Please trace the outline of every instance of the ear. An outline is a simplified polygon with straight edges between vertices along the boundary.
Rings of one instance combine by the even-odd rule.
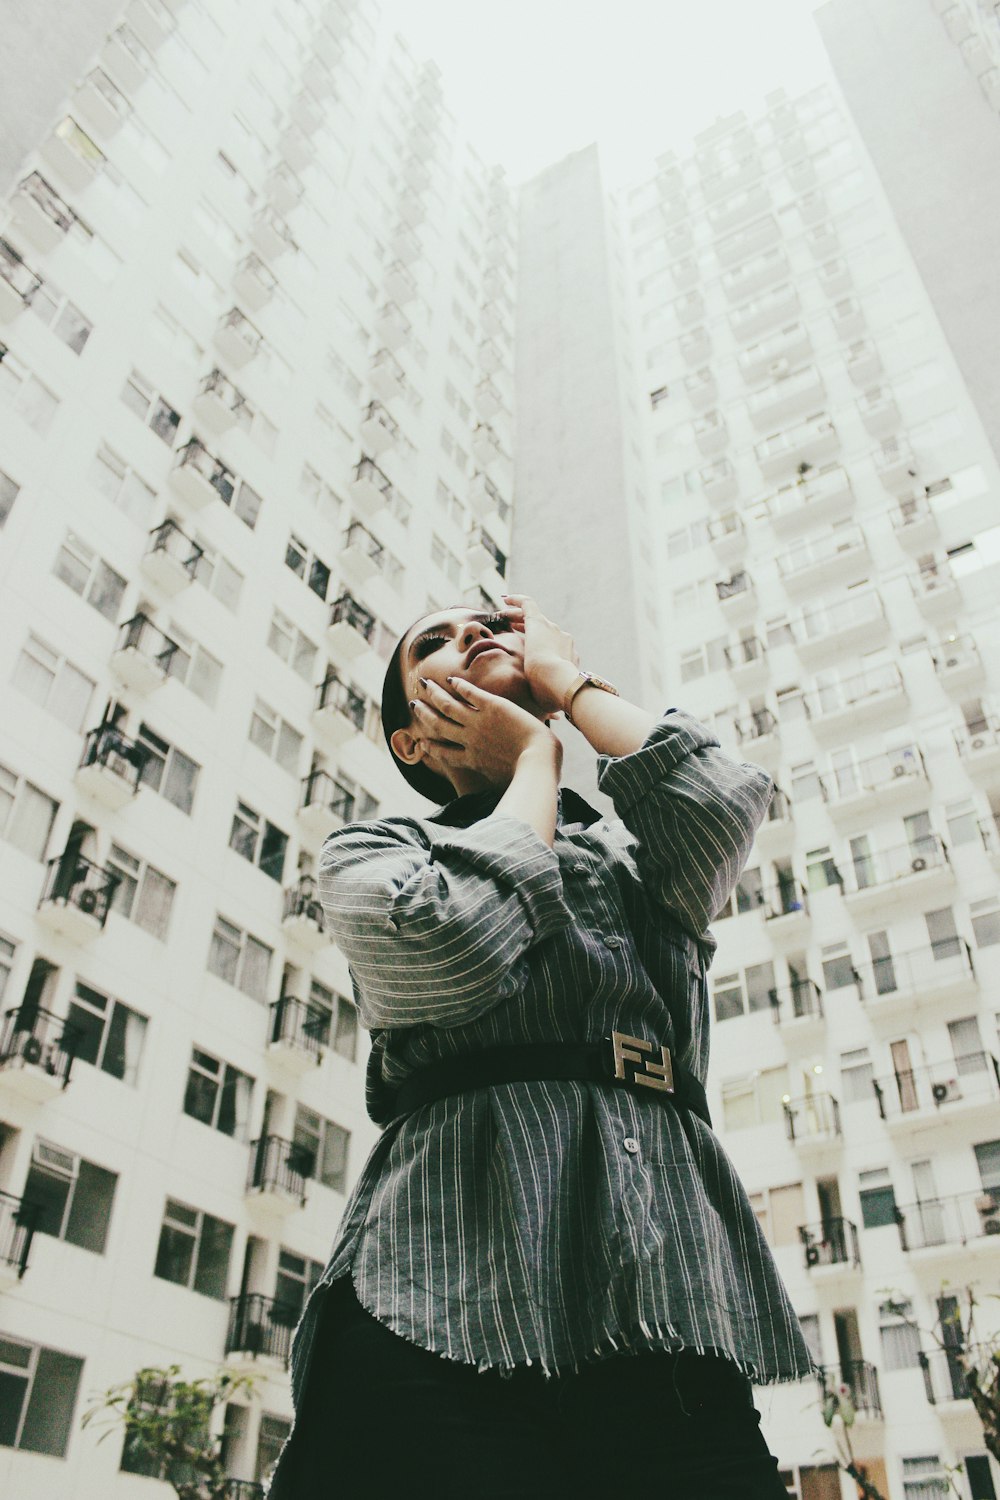
[[[417,740],[409,728],[401,728],[394,731],[390,738],[391,749],[398,759],[409,765],[416,764],[423,760],[426,754],[426,746],[424,742]]]

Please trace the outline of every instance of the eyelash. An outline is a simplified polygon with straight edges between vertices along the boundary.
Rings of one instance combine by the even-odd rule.
[[[415,652],[417,659],[421,660],[439,646],[445,643],[447,638],[442,635],[429,635],[422,638],[416,645]],[[496,633],[510,631],[514,628],[508,616],[498,613],[483,617],[482,623]]]

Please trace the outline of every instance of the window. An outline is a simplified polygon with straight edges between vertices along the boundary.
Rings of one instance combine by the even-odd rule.
[[[37,1209],[36,1230],[98,1254],[104,1253],[118,1175],[39,1138],[35,1143],[23,1195]]]
[[[808,761],[797,765],[793,765],[791,769],[791,795],[793,803],[798,803],[822,795],[822,786],[814,762]]]
[[[0,933],[0,1002],[4,1001],[16,951],[16,942]]]
[[[247,1141],[253,1079],[226,1062],[193,1048],[182,1109],[186,1114],[220,1132],[241,1141]]]
[[[982,1186],[985,1192],[990,1192],[1000,1200],[1000,1139],[973,1145]]]
[[[742,978],[739,974],[722,976],[716,981],[714,988],[716,1019],[720,1020],[771,1008],[771,993],[775,988],[775,976],[772,962],[765,963],[748,967],[743,973]]]
[[[335,492],[312,466],[306,463],[303,467],[300,483],[300,488],[320,514],[323,519],[334,525],[340,525],[342,504]]]
[[[69,531],[57,555],[53,570],[56,576],[108,620],[113,621],[118,617],[127,582],[75,534]]]
[[[951,1483],[942,1468],[940,1458],[936,1455],[902,1457],[904,1500],[935,1500],[935,1497],[946,1496],[953,1492]]]
[[[136,742],[148,753],[140,773],[140,782],[148,786],[185,814],[191,814],[199,770],[198,764],[157,735],[146,724],[141,723]]]
[[[1000,901],[996,897],[983,900],[970,903],[971,922],[977,946],[982,947],[1000,944]]]
[[[75,732],[83,731],[95,683],[32,633],[17,659],[11,681],[13,685]]]
[[[136,1085],[146,1035],[147,1019],[120,1001],[99,992],[77,980],[74,999],[70,1003],[67,1022],[76,1032],[76,1059],[90,1064],[131,1086]]]
[[[971,798],[960,801],[946,804],[944,810],[948,825],[949,841],[952,846],[969,843],[974,843],[978,838],[977,817],[974,803]]]
[[[298,775],[304,736],[286,722],[270,707],[258,699],[255,703],[251,718],[249,734],[249,740],[284,769],[294,775]]]
[[[873,1102],[875,1097],[873,1087],[874,1071],[868,1048],[864,1047],[840,1053],[841,1085],[841,1097],[844,1104],[859,1102]]]
[[[346,1175],[350,1133],[340,1126],[321,1117],[301,1105],[297,1105],[293,1135],[293,1144],[303,1147],[315,1160],[314,1176],[317,1181],[341,1193],[346,1192]]]
[[[808,851],[806,857],[806,870],[807,886],[810,891],[820,890],[832,886],[838,886],[842,883],[838,868],[828,846]]]
[[[6,472],[0,471],[0,529],[4,526],[10,514],[19,491],[19,486]]]
[[[45,1454],[61,1458],[65,1456],[71,1432],[78,1390],[83,1367],[83,1359],[41,1346],[27,1344],[0,1333],[0,1446]]]
[[[450,582],[456,586],[460,585],[462,570],[460,561],[450,550],[436,533],[431,538],[431,560],[448,578]]]
[[[727,1129],[738,1129],[779,1122],[783,1116],[782,1099],[789,1091],[788,1069],[785,1065],[778,1068],[758,1071],[748,1077],[725,1082],[722,1087],[724,1124]]]
[[[46,436],[51,426],[59,401],[52,391],[34,377],[29,370],[0,344],[0,405],[9,408],[40,436]]]
[[[306,544],[292,534],[286,547],[285,563],[296,575],[306,582],[310,588],[324,602],[327,597],[331,573],[328,566],[312,554]]]
[[[803,1187],[800,1182],[785,1186],[771,1187],[753,1195],[754,1208],[763,1231],[771,1247],[800,1244],[799,1227],[805,1220],[805,1208]]]
[[[5,766],[0,765],[0,835],[32,859],[43,860],[59,804],[32,784]]]
[[[275,1300],[283,1306],[293,1310],[297,1316],[301,1314],[309,1295],[318,1283],[324,1268],[323,1263],[296,1254],[282,1248],[279,1252],[279,1261],[275,1289]]]
[[[152,512],[156,497],[156,491],[109,448],[102,444],[95,455],[91,468],[90,476],[97,489],[137,525],[148,526],[152,517]]]
[[[896,1200],[888,1169],[882,1168],[860,1172],[859,1177],[859,1193],[863,1227],[871,1228],[897,1224]]]
[[[879,1321],[883,1369],[890,1371],[919,1366],[920,1342],[919,1330],[912,1324],[912,1304],[908,1301],[897,1302],[887,1301],[879,1305]]]
[[[826,991],[858,984],[858,977],[854,963],[846,944],[840,943],[825,946],[821,950],[823,974],[823,986]]]
[[[180,423],[179,413],[157,393],[142,376],[133,370],[122,391],[121,398],[125,405],[139,417],[163,442],[172,448]]]
[[[209,971],[261,1003],[266,1001],[269,966],[273,953],[271,949],[222,917],[217,916],[210,944],[207,963]]]
[[[48,327],[74,354],[79,355],[85,347],[93,326],[73,303],[46,281],[36,292],[28,304],[30,312]]]
[[[198,543],[203,551],[198,560],[194,576],[197,582],[218,600],[228,610],[236,614],[238,610],[244,577],[228,560],[225,556],[207,545],[199,539]]]
[[[249,862],[258,866],[267,876],[280,883],[283,875],[288,836],[245,803],[238,801],[230,832],[229,847]]]
[[[171,654],[166,664],[168,675],[182,683],[210,707],[215,706],[222,675],[222,663],[175,623],[171,623],[168,632],[179,648]]]
[[[189,365],[196,366],[203,357],[204,351],[187,330],[169,310],[161,304],[154,309],[150,324],[150,329],[161,344],[179,360]]]
[[[166,941],[176,883],[147,863],[132,855],[116,844],[112,844],[106,868],[120,877],[111,899],[111,908],[160,941]]]
[[[229,1260],[234,1230],[233,1226],[192,1207],[167,1198],[153,1275],[219,1300],[225,1300]]]
[[[310,1007],[324,1016],[322,1039],[331,1049],[353,1062],[356,1058],[358,1024],[356,1007],[348,1000],[332,991],[314,979],[310,986]]]
[[[314,678],[317,647],[281,611],[275,610],[272,618],[267,645],[304,680],[311,684]]]

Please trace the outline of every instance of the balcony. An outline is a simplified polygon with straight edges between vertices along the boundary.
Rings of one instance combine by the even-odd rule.
[[[815,186],[818,181],[818,176],[814,162],[808,157],[803,157],[788,163],[785,174],[790,186],[796,195],[806,192]]]
[[[991,780],[1000,769],[1000,719],[992,715],[983,716],[975,725],[966,724],[960,729],[955,731],[955,741],[965,768],[971,776],[984,776]]]
[[[52,251],[79,221],[78,217],[42,175],[33,171],[19,183],[11,199],[11,222],[38,251],[45,253]]]
[[[283,1216],[304,1205],[306,1200],[306,1182],[315,1169],[315,1154],[295,1142],[272,1135],[267,1135],[251,1142],[249,1167],[246,1183],[246,1193],[251,1206],[265,1214]]]
[[[254,358],[262,346],[263,335],[238,307],[232,307],[219,321],[213,336],[216,347],[226,360],[236,368],[241,368]]]
[[[16,250],[4,240],[0,238],[0,322],[7,323],[31,303],[42,288],[42,278],[30,270]]]
[[[777,433],[754,445],[754,454],[762,474],[769,479],[785,476],[792,470],[803,465],[809,468],[834,454],[840,448],[840,440],[833,421],[824,413],[818,413],[793,427]]]
[[[236,475],[210,453],[199,438],[193,437],[182,447],[168,477],[171,488],[195,511],[199,511],[216,499],[221,499],[228,507],[232,500],[236,484]]]
[[[808,933],[810,925],[808,891],[790,875],[780,879],[778,885],[762,892],[759,903],[766,923],[769,937],[777,944],[801,943]]]
[[[786,1041],[793,1038],[811,1046],[824,1034],[824,1015],[821,990],[816,982],[811,979],[798,979],[789,986],[770,989],[769,996],[774,1024],[780,1028]]]
[[[154,58],[130,25],[121,24],[109,34],[100,54],[102,65],[107,68],[125,91],[130,94],[138,90],[155,70]]]
[[[747,400],[747,409],[753,424],[759,429],[769,427],[775,421],[782,421],[816,409],[826,398],[826,386],[818,369],[812,365],[794,372],[781,375],[763,389],[750,395]]]
[[[929,1119],[995,1122],[1000,1095],[1000,1066],[992,1053],[973,1052],[927,1067],[897,1071],[892,1076],[873,1080],[872,1084],[881,1118],[890,1128],[911,1122],[926,1124]]]
[[[773,771],[780,753],[779,723],[773,712],[767,707],[753,710],[747,718],[736,721],[734,726],[741,749],[753,760]]]
[[[493,340],[485,339],[478,346],[478,359],[480,370],[487,375],[494,374],[504,368],[506,362],[504,354],[498,345]]]
[[[406,188],[399,196],[397,202],[397,210],[400,220],[408,227],[415,230],[423,225],[427,217],[427,208],[422,196]]]
[[[827,212],[827,204],[825,196],[821,191],[813,190],[798,198],[797,207],[800,219],[804,227],[814,227],[826,218]]]
[[[767,338],[753,344],[739,354],[737,362],[744,379],[751,382],[766,378],[771,379],[780,379],[789,374],[798,362],[807,357],[812,351],[811,337],[804,324],[796,322]]]
[[[858,300],[853,297],[846,297],[835,303],[831,311],[831,319],[836,336],[843,341],[859,339],[866,331],[866,318]]]
[[[323,910],[316,881],[311,875],[302,875],[294,885],[285,888],[283,894],[282,932],[305,951],[314,952],[328,945],[330,940],[325,930]]]
[[[111,810],[119,810],[129,802],[138,790],[142,772],[150,753],[146,748],[126,736],[112,724],[105,723],[89,731],[85,739],[83,753],[74,780],[81,791]]]
[[[743,261],[781,239],[781,229],[772,214],[766,213],[749,224],[716,240],[714,248],[717,261],[722,268]]]
[[[42,142],[40,152],[49,166],[72,189],[78,192],[88,187],[107,164],[107,158],[98,145],[71,117],[66,116]]]
[[[857,403],[858,413],[865,428],[871,435],[881,437],[894,432],[902,424],[902,416],[891,390],[884,386],[877,386],[863,392]]]
[[[376,337],[383,347],[391,351],[396,351],[405,343],[413,330],[410,321],[398,306],[391,302],[386,302],[376,316],[375,325]]]
[[[979,821],[979,830],[983,845],[995,869],[1000,870],[1000,813],[995,812]]]
[[[778,286],[745,303],[730,314],[730,327],[735,338],[741,343],[756,338],[778,324],[786,324],[795,318],[800,308],[800,298],[795,285],[789,282]]]
[[[708,457],[720,453],[728,443],[728,429],[724,418],[718,410],[713,410],[695,418],[692,425],[692,429],[696,444],[702,455]]]
[[[299,1320],[299,1309],[292,1304],[280,1302],[257,1293],[245,1293],[230,1299],[230,1316],[225,1345],[226,1363],[246,1369],[254,1369],[259,1359],[282,1369],[289,1369],[293,1332]]]
[[[705,498],[713,504],[724,504],[734,499],[738,491],[737,473],[730,459],[724,457],[699,469],[699,476]]]
[[[474,402],[477,412],[481,419],[487,422],[499,414],[507,415],[502,394],[498,386],[489,377],[478,381],[474,391]]]
[[[193,409],[198,419],[215,432],[221,434],[236,425],[245,425],[253,418],[245,394],[219,369],[215,368],[201,382],[192,403]]]
[[[868,1362],[858,1359],[840,1364],[820,1367],[818,1374],[821,1390],[825,1394],[845,1387],[855,1411],[856,1420],[882,1422],[883,1414],[876,1368]]]
[[[971,1396],[976,1368],[988,1368],[990,1372],[990,1384],[995,1378],[994,1350],[992,1344],[947,1347],[928,1352],[921,1350],[919,1356],[927,1402],[936,1408],[939,1417],[954,1414],[964,1419],[966,1415],[975,1416]]]
[[[888,625],[881,597],[876,591],[850,591],[837,603],[803,612],[797,624],[796,645],[801,661],[808,663],[833,658],[841,658],[844,651],[862,646],[871,651],[887,637]]]
[[[474,581],[489,592],[499,592],[506,572],[507,558],[487,531],[480,526],[473,526],[469,534],[466,555],[466,565]]]
[[[737,562],[746,553],[748,542],[746,528],[742,517],[738,512],[732,511],[711,520],[708,525],[709,542],[719,562]]]
[[[890,511],[891,520],[896,539],[902,548],[910,552],[922,553],[931,548],[940,535],[937,518],[925,495],[914,494],[899,499],[898,505]]]
[[[291,121],[305,137],[315,136],[324,120],[324,111],[320,102],[310,90],[302,88],[293,97],[288,107]]]
[[[494,528],[504,526],[509,519],[511,507],[494,481],[480,471],[474,475],[468,491],[468,499],[470,508],[476,517]]]
[[[839,1105],[835,1096],[822,1092],[794,1098],[783,1098],[783,1111],[787,1138],[805,1155],[820,1154],[839,1146],[842,1138]]]
[[[830,223],[821,223],[809,228],[804,236],[804,242],[816,261],[824,262],[833,256],[840,247],[840,241],[835,229]]]
[[[921,564],[918,571],[910,577],[910,588],[920,612],[926,617],[951,617],[961,606],[962,600],[960,587],[948,561],[930,561]]]
[[[982,684],[985,679],[985,666],[974,638],[965,635],[948,637],[936,643],[930,648],[932,661],[938,681],[945,690],[951,692],[962,692]]]
[[[377,457],[393,447],[400,435],[400,427],[385,408],[375,400],[368,404],[359,426],[360,436],[366,450]]]
[[[927,1200],[897,1208],[896,1218],[902,1250],[913,1258],[936,1260],[967,1248],[978,1253],[1000,1254],[1000,1195],[980,1189],[969,1193]]]
[[[67,1086],[80,1039],[78,1031],[59,1016],[33,1005],[23,1005],[5,1013],[0,1024],[0,1087],[11,1090],[31,1102],[41,1102],[52,1097]]]
[[[484,469],[506,457],[496,431],[487,424],[479,422],[473,432],[471,445],[474,458],[478,467]]]
[[[743,637],[725,648],[725,657],[728,669],[735,685],[743,695],[753,694],[765,684],[769,676],[769,664],[766,646],[756,637]]]
[[[37,1211],[34,1205],[5,1192],[0,1192],[0,1293],[11,1290],[25,1274],[37,1216]]]
[[[750,144],[750,154],[730,162],[722,167],[703,171],[701,182],[701,189],[705,203],[713,203],[737,189],[749,186],[761,176],[761,166],[758,158],[753,153],[755,146],[751,138]]]
[[[74,110],[79,114],[87,125],[105,139],[114,135],[133,109],[126,96],[101,67],[95,67],[88,72],[74,94],[72,101]]]
[[[970,1002],[975,1005],[979,990],[970,947],[964,939],[956,937],[942,940],[928,947],[882,957],[856,969],[856,980],[864,1008],[873,1021],[895,1026],[904,1018],[914,1019],[924,1007],[928,1018],[942,1023],[947,1015],[959,1016]]]
[[[387,297],[402,308],[417,296],[417,285],[415,277],[403,262],[397,258],[386,270],[384,277],[384,283]]]
[[[841,526],[815,538],[805,538],[777,557],[776,562],[784,587],[790,594],[815,591],[835,582],[844,582],[866,567],[870,559],[867,537],[858,525]]]
[[[697,284],[700,279],[700,266],[698,261],[693,255],[683,255],[670,263],[670,273],[675,287],[679,290],[689,289]]]
[[[271,300],[278,286],[277,279],[257,254],[251,252],[239,263],[234,272],[233,281],[234,289],[243,303],[254,311],[259,311]]]
[[[762,858],[773,858],[786,855],[790,852],[794,839],[794,824],[791,801],[780,788],[775,788],[765,819],[758,829],[755,840],[755,849]]]
[[[767,518],[779,534],[788,534],[812,526],[820,520],[835,523],[852,514],[855,508],[855,497],[847,471],[838,465],[831,465],[814,472],[808,470],[779,488],[766,501]]]
[[[954,4],[942,12],[941,18],[947,34],[954,43],[961,44],[972,34],[971,21],[965,6],[958,4]]]
[[[83,856],[71,845],[63,853],[47,861],[45,881],[38,908],[38,921],[51,931],[74,943],[85,943],[99,935],[104,927],[114,894],[120,882],[119,876]]]
[[[278,142],[278,149],[283,158],[293,170],[301,171],[310,165],[316,155],[316,145],[310,137],[298,124],[294,122],[282,132]]]
[[[879,351],[871,340],[864,339],[850,345],[845,356],[845,367],[850,378],[856,386],[868,388],[872,381],[882,372],[882,363]]]
[[[376,622],[374,614],[359,603],[348,593],[344,593],[332,604],[326,635],[327,647],[331,657],[338,666],[346,666],[355,661],[371,647],[374,638]]]
[[[674,300],[673,309],[678,322],[684,327],[689,327],[699,321],[704,315],[705,307],[704,298],[701,292],[697,290],[691,290]]]
[[[353,522],[345,534],[344,546],[339,559],[340,572],[345,579],[356,587],[362,587],[381,571],[384,559],[384,547],[361,522]]]
[[[389,349],[383,347],[375,355],[369,368],[368,382],[376,397],[384,403],[402,397],[407,387],[406,376],[400,363]]]
[[[314,99],[321,106],[331,100],[336,99],[337,93],[336,81],[330,68],[320,56],[315,56],[305,64],[301,74],[301,83],[304,91]]]
[[[946,846],[937,835],[927,834],[915,838],[911,843],[871,854],[854,854],[853,859],[853,884],[843,887],[844,899],[852,911],[862,912],[881,905],[891,898],[924,900],[932,898],[943,898],[954,889],[955,878]]]
[[[744,623],[757,613],[758,602],[757,593],[751,577],[746,571],[740,571],[728,579],[716,581],[715,587],[718,604],[723,615],[733,624]]]
[[[849,1274],[861,1269],[859,1238],[856,1225],[846,1218],[837,1216],[825,1220],[818,1224],[798,1227],[799,1238],[803,1246],[805,1269],[827,1279],[829,1273]]]
[[[424,254],[422,242],[413,230],[402,224],[397,224],[390,232],[388,238],[388,249],[398,267],[390,267],[390,271],[395,278],[397,268],[407,272]],[[414,280],[413,285],[413,295],[416,295],[416,284]]]
[[[326,751],[332,752],[337,750],[356,735],[364,733],[367,710],[367,703],[364,695],[339,678],[335,673],[331,672],[318,687],[315,705],[311,717],[316,737]]]
[[[315,769],[302,781],[302,800],[298,813],[299,825],[309,834],[322,838],[352,820],[355,802],[354,794],[324,770]]]
[[[250,241],[266,262],[274,261],[284,254],[297,252],[299,247],[285,219],[273,207],[267,206],[260,209],[251,220],[249,230]]]
[[[147,694],[162,684],[169,675],[174,657],[180,648],[177,643],[155,627],[146,614],[138,613],[120,627],[118,642],[111,658],[112,670],[123,685],[140,694]]]
[[[862,728],[887,727],[896,722],[909,706],[909,699],[899,668],[890,662],[867,672],[821,683],[815,691],[804,696],[804,704],[814,735],[840,737],[846,729],[849,738]]]
[[[279,163],[267,176],[264,183],[265,194],[279,219],[296,207],[303,198],[304,186],[300,177],[285,163]]]
[[[330,1018],[329,1014],[291,995],[284,995],[270,1006],[267,1052],[269,1057],[290,1071],[300,1075],[319,1065],[330,1038]]]
[[[912,482],[918,471],[917,460],[907,439],[896,437],[885,437],[882,442],[880,448],[873,453],[873,461],[876,472],[884,487],[892,493],[912,491]]]
[[[749,227],[757,237],[771,235],[773,220],[770,214],[772,203],[770,191],[764,183],[758,181],[739,188],[706,208],[706,217],[713,236],[726,236],[735,228],[755,218],[761,221],[761,228]]]
[[[176,22],[167,5],[161,0],[132,0],[126,13],[127,22],[146,47],[155,52],[162,44],[176,27]]]
[[[702,411],[711,406],[717,396],[718,386],[714,373],[706,366],[694,373],[686,376],[683,383],[687,397],[696,411]]]
[[[778,282],[787,281],[789,270],[788,258],[782,246],[776,246],[724,272],[719,281],[729,301],[739,303],[751,297],[757,292]]]
[[[712,346],[709,334],[703,326],[682,334],[679,340],[680,351],[688,365],[699,365],[710,356]]]
[[[917,811],[926,806],[931,793],[922,753],[916,745],[908,744],[895,750],[864,759],[861,763],[839,765],[823,778],[823,788],[828,812],[835,822],[846,823],[869,820],[879,811],[891,809],[902,816],[907,811]]]

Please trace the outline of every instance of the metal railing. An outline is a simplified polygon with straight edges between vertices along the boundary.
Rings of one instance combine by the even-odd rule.
[[[807,642],[820,641],[861,625],[885,620],[884,606],[880,594],[874,591],[847,598],[823,608],[803,612],[800,618],[800,626],[803,640]]]
[[[284,889],[282,920],[303,916],[323,926],[323,911],[316,880],[312,875],[304,875],[293,885]]]
[[[199,395],[214,395],[235,414],[248,405],[246,396],[217,366],[200,382]]]
[[[144,613],[138,613],[120,627],[116,651],[134,650],[156,664],[165,673],[169,673],[172,660],[180,648],[178,644],[158,629]]]
[[[856,764],[836,767],[823,778],[823,790],[826,800],[834,802],[870,792],[874,793],[893,783],[916,777],[926,778],[926,768],[922,753],[918,746],[911,744],[868,758]]]
[[[761,892],[759,904],[763,910],[764,918],[768,921],[796,913],[809,913],[808,891],[797,880],[791,879],[775,887]]]
[[[72,847],[47,862],[45,880],[38,907],[51,903],[75,906],[82,912],[95,918],[103,929],[114,893],[120,883],[120,876],[86,858]]]
[[[380,567],[384,556],[384,549],[382,545],[362,523],[355,521],[349,526],[345,535],[345,548],[358,547]]]
[[[914,838],[911,843],[872,853],[857,853],[852,856],[851,864],[855,883],[844,890],[849,895],[890,884],[914,874],[920,874],[929,870],[947,868],[950,864],[947,847],[938,835],[926,834]]]
[[[15,1060],[41,1069],[61,1082],[63,1088],[67,1086],[80,1038],[79,1031],[63,1018],[37,1006],[22,1005],[5,1013],[0,1026],[0,1068]]]
[[[318,685],[315,711],[333,709],[344,715],[358,732],[364,732],[367,709],[367,701],[363,695],[343,680],[333,671]]]
[[[837,1216],[825,1220],[818,1224],[798,1227],[798,1234],[804,1250],[804,1263],[807,1270],[819,1266],[843,1265],[857,1268],[861,1266],[859,1237],[856,1225],[846,1218]]]
[[[846,1388],[856,1412],[864,1416],[881,1418],[883,1414],[876,1367],[864,1360],[852,1360],[841,1364],[819,1367],[817,1374],[824,1393],[842,1386]]]
[[[896,1207],[896,1221],[903,1252],[955,1245],[964,1245],[988,1237],[996,1237],[1000,1247],[1000,1190],[981,1190],[923,1201]]]
[[[355,799],[354,794],[338,782],[327,771],[315,770],[303,779],[303,791],[302,808],[321,806],[346,822],[352,818]]]
[[[987,1363],[994,1351],[994,1345],[958,1345],[951,1347],[946,1347],[932,1351],[919,1351],[919,1362],[923,1377],[926,1399],[930,1405],[970,1399],[977,1368]]]
[[[224,1500],[263,1500],[266,1493],[264,1484],[254,1481],[230,1478],[227,1482],[224,1492]]]
[[[27,1268],[28,1258],[38,1216],[37,1206],[0,1190],[0,1265],[15,1269],[18,1279],[22,1278]]]
[[[913,1069],[898,1070],[890,1076],[871,1080],[881,1119],[888,1119],[923,1110],[946,1110],[949,1105],[960,1101],[973,1102],[1000,1101],[1000,1066],[992,1053],[977,1051],[955,1057],[949,1061]]]
[[[28,268],[20,254],[4,239],[0,238],[0,276],[21,299],[25,306],[29,305],[43,285],[42,278]]]
[[[470,544],[482,546],[489,555],[498,574],[503,577],[506,571],[506,556],[494,540],[484,528],[474,526],[470,532],[469,538]]]
[[[199,563],[204,554],[204,549],[184,532],[173,519],[168,518],[150,531],[150,544],[147,550],[147,555],[162,553],[174,559],[186,570],[192,579],[195,577]]]
[[[952,985],[963,980],[976,978],[971,948],[967,941],[956,936],[940,940],[928,947],[880,957],[855,968],[855,976],[863,1000],[867,1002],[900,993],[933,992],[936,987]]]
[[[299,1319],[299,1309],[290,1304],[255,1293],[246,1293],[230,1299],[230,1315],[225,1344],[225,1354],[240,1353],[274,1358],[289,1366],[293,1331]]]
[[[329,623],[330,627],[339,623],[347,623],[362,635],[366,642],[371,643],[374,634],[376,622],[375,615],[353,598],[349,593],[344,593],[331,605]]]
[[[239,308],[234,306],[219,319],[219,331],[234,330],[243,343],[256,355],[263,343],[263,336],[253,323]],[[261,216],[274,220],[276,216],[265,210]],[[276,223],[271,225],[279,232]]]
[[[18,184],[17,193],[29,199],[64,233],[68,232],[79,219],[78,215],[71,209],[40,173],[32,172]]]
[[[807,1018],[823,1019],[824,1014],[820,987],[813,979],[805,978],[793,982],[790,986],[770,989],[768,993],[775,1024],[780,1025]]]
[[[289,1043],[314,1057],[317,1062],[321,1061],[322,1049],[329,1044],[331,1025],[331,1015],[291,995],[284,995],[271,1005],[268,1038],[269,1043]]]
[[[355,481],[370,483],[381,492],[387,501],[391,497],[393,490],[392,483],[376,463],[370,457],[363,456],[355,467],[354,474]]]
[[[722,602],[752,592],[753,584],[750,575],[745,570],[741,570],[727,580],[720,580],[715,583],[715,587],[718,601]]]
[[[367,405],[361,421],[376,421],[394,438],[398,437],[400,432],[399,425],[381,403],[373,400]]]
[[[776,732],[778,728],[778,720],[775,714],[768,708],[751,711],[749,718],[736,721],[734,726],[740,743],[752,742]]]
[[[889,697],[903,689],[903,680],[898,667],[893,664],[886,664],[876,670],[823,684],[815,692],[802,695],[807,718],[817,720],[854,709],[860,704]]]
[[[178,470],[186,468],[193,469],[214,488],[227,506],[231,504],[236,485],[236,476],[221,461],[214,457],[198,438],[193,437],[180,448],[174,468]]]
[[[787,1137],[791,1141],[820,1141],[841,1137],[840,1109],[836,1098],[825,1092],[782,1100]]]
[[[107,768],[131,784],[133,790],[138,787],[142,772],[151,752],[146,747],[128,737],[112,724],[103,724],[89,731],[86,736],[79,767],[101,766]]]
[[[315,1154],[295,1142],[269,1134],[250,1143],[250,1157],[246,1188],[283,1193],[305,1202],[307,1181],[315,1169]]]

